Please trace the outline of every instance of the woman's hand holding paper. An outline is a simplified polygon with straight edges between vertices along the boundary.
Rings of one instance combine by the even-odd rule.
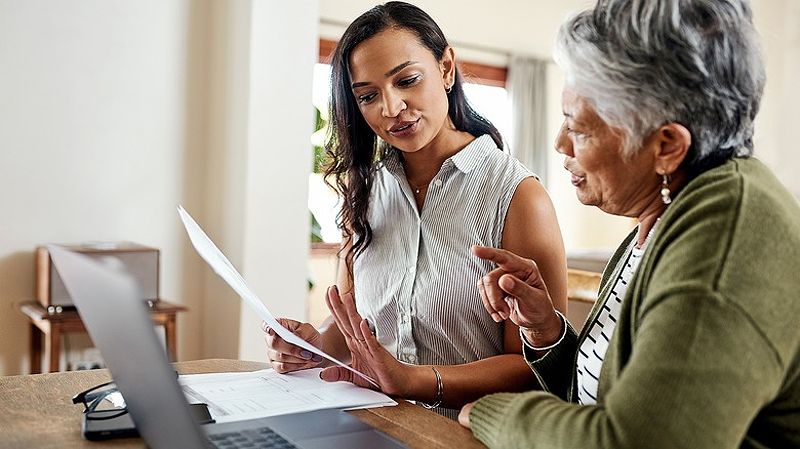
[[[323,361],[322,357],[309,351],[287,342],[262,321],[262,329],[265,333],[265,341],[268,347],[267,356],[273,368],[279,373],[285,373],[319,366]],[[322,339],[321,334],[312,325],[285,318],[279,318],[278,322],[299,337],[318,348],[321,347]]]

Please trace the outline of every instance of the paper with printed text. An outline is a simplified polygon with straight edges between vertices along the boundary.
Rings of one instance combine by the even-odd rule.
[[[355,374],[367,380],[377,388],[381,388],[373,379],[322,351],[296,335],[281,325],[274,317],[263,302],[251,291],[243,278],[230,262],[182,206],[178,206],[178,212],[192,244],[198,253],[209,265],[241,298],[260,318],[282,338],[287,342],[305,349],[349,370]]]

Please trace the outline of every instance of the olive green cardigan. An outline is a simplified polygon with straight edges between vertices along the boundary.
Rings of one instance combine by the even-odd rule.
[[[598,300],[580,337],[570,328],[565,340],[539,360],[529,351],[524,356],[546,390],[515,394],[504,393],[487,396],[476,402],[469,416],[474,434],[490,448],[758,448],[800,448],[800,205],[760,161],[753,159],[735,159],[692,180],[666,210],[624,298],[616,329],[605,357],[600,376],[597,405],[576,405],[576,352],[620,272],[619,262],[636,231],[619,247],[605,271]]]

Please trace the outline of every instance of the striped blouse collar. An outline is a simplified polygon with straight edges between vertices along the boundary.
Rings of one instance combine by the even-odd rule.
[[[469,173],[482,161],[486,158],[489,151],[498,151],[497,147],[490,135],[486,134],[475,139],[460,151],[446,160],[443,164],[442,168],[454,166],[463,173]],[[389,153],[383,162],[385,166],[392,174],[404,176],[404,172],[400,158],[399,151],[396,150]]]

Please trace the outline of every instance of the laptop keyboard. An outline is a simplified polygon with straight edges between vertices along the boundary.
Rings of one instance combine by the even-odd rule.
[[[223,449],[246,448],[291,449],[296,449],[297,447],[273,431],[268,427],[260,427],[262,428],[250,429],[234,432],[228,432],[209,435],[208,437],[214,448]]]

